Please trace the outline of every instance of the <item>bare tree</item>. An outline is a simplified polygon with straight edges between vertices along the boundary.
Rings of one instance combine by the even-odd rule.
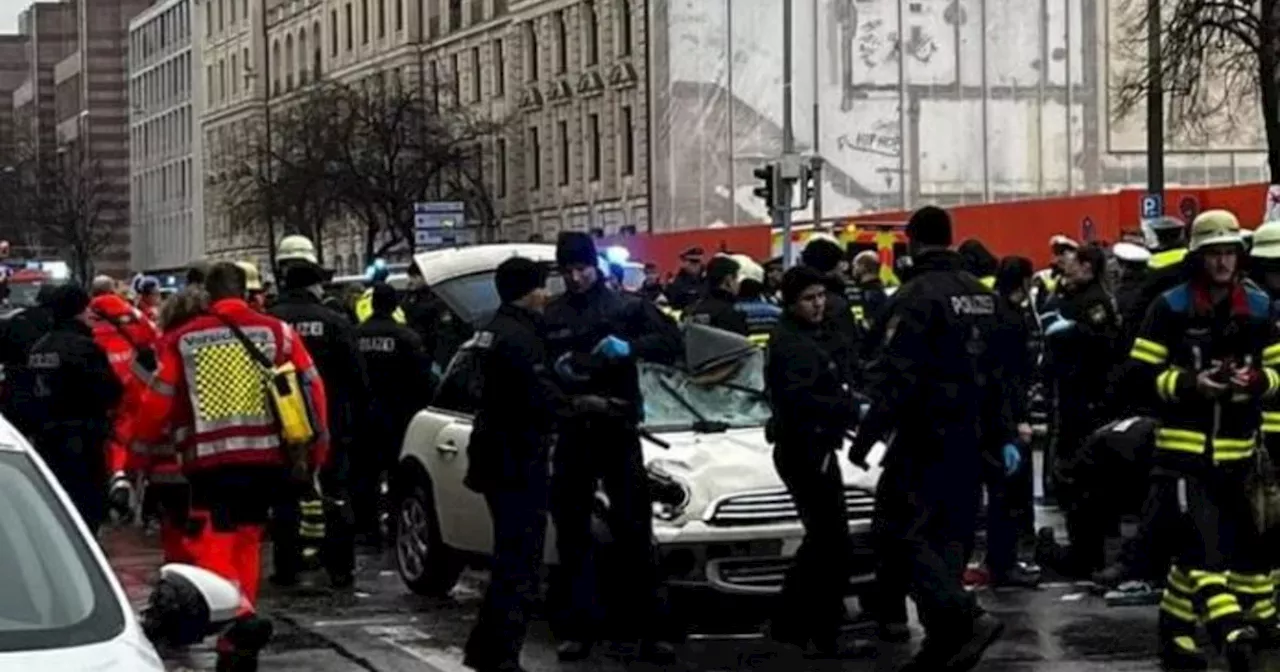
[[[1280,0],[1164,0],[1161,5],[1162,18],[1159,81],[1166,93],[1169,132],[1183,136],[1191,145],[1209,148],[1227,138],[1241,138],[1260,116],[1264,125],[1272,183],[1280,183],[1280,39]],[[1146,65],[1148,48],[1149,0],[1125,0],[1119,4],[1119,15],[1124,17],[1117,46],[1120,57],[1129,62],[1114,81],[1115,113],[1122,118],[1143,107],[1152,83]]]
[[[85,155],[80,144],[76,143],[60,149],[55,156],[33,157],[22,164],[22,173],[15,182],[20,190],[11,200],[20,221],[26,221],[37,234],[41,243],[59,250],[66,258],[74,278],[85,283],[94,273],[94,261],[107,249],[113,233],[111,223],[102,215],[111,204],[111,186],[100,163]]]

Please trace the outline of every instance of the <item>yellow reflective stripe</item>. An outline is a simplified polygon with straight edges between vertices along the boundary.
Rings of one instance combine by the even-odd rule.
[[[982,276],[979,280],[982,285],[989,289],[993,289],[995,285],[996,280],[996,276]]]
[[[1189,579],[1193,582],[1196,592],[1208,586],[1217,585],[1226,587],[1228,580],[1226,574],[1220,573],[1215,573],[1199,570],[1192,570],[1188,572]]]
[[[1275,369],[1268,367],[1264,367],[1263,372],[1267,380],[1267,387],[1263,394],[1264,398],[1269,398],[1275,396],[1280,390],[1280,374]]]
[[[851,305],[850,311],[856,322],[866,327],[865,311],[863,305]]]
[[[1257,588],[1274,589],[1275,584],[1270,574],[1253,574],[1233,572],[1228,575],[1229,585],[1232,590],[1239,590],[1242,588]]]
[[[1261,428],[1264,433],[1273,433],[1280,432],[1280,412],[1274,412],[1264,411],[1262,414],[1262,426]]]
[[[749,334],[747,338],[753,344],[759,346],[766,346],[770,338],[770,333],[757,333],[755,334]]]
[[[1198,645],[1193,637],[1184,635],[1173,637],[1172,642],[1174,645],[1187,652],[1194,653],[1198,653],[1199,649]]]
[[[1273,618],[1277,613],[1277,609],[1273,600],[1269,599],[1265,599],[1252,604],[1248,612],[1248,617],[1252,620],[1267,620]]]
[[[1163,597],[1159,605],[1159,610],[1179,620],[1191,623],[1199,623],[1193,605],[1188,601],[1182,601],[1166,592]]]
[[[1257,444],[1251,439],[1215,438],[1213,442],[1214,456],[1215,461],[1231,461],[1251,457]]]
[[[1155,445],[1159,449],[1199,454],[1203,454],[1207,437],[1204,433],[1171,428],[1157,428]]]
[[[1230,593],[1211,596],[1206,602],[1207,620],[1214,620],[1242,612],[1242,610],[1236,596]]]
[[[1189,579],[1184,576],[1176,577],[1171,575],[1168,579],[1168,583],[1171,588],[1182,594],[1187,595],[1194,594],[1195,590]]]
[[[1168,369],[1157,376],[1156,381],[1156,387],[1158,396],[1163,400],[1172,402],[1177,400],[1175,396],[1179,377],[1182,372],[1177,369]]]
[[[1168,355],[1168,349],[1163,345],[1140,337],[1135,339],[1133,346],[1130,353],[1130,357],[1150,364],[1157,365],[1164,363]]]
[[[1262,353],[1263,366],[1274,366],[1280,363],[1280,343],[1276,343],[1265,348]]]

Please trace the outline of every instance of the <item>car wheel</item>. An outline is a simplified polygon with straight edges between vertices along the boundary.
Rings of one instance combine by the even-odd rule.
[[[398,502],[396,518],[396,554],[398,571],[407,587],[416,594],[436,597],[446,596],[455,586],[464,566],[455,550],[443,543],[433,498],[427,485],[418,483],[406,492]]]

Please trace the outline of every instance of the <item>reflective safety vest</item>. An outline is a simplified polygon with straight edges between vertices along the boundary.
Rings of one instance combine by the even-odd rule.
[[[671,307],[668,305],[658,306],[660,312],[666,315],[676,322],[680,324],[682,316],[682,311]]]
[[[984,276],[978,279],[983,285],[989,289],[994,289],[996,280],[996,278],[994,275]]]
[[[1184,260],[1188,253],[1188,248],[1178,248],[1154,253],[1148,261],[1148,268],[1154,270],[1166,268],[1180,263]]]
[[[368,320],[373,314],[372,299],[372,288],[368,288],[361,294],[356,303],[355,310],[358,322],[362,324]],[[392,314],[393,319],[400,324],[406,324],[406,318],[402,309],[398,306]]]
[[[734,304],[734,309],[744,314],[748,328],[748,340],[755,345],[763,347],[768,343],[771,332],[783,312],[781,308],[764,300],[757,301],[740,301]]]

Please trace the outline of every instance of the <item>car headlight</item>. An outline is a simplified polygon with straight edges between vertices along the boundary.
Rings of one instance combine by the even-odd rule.
[[[673,521],[679,518],[684,514],[691,499],[690,489],[684,481],[673,476],[658,463],[648,465],[647,471],[653,507],[654,516],[663,521]]]

